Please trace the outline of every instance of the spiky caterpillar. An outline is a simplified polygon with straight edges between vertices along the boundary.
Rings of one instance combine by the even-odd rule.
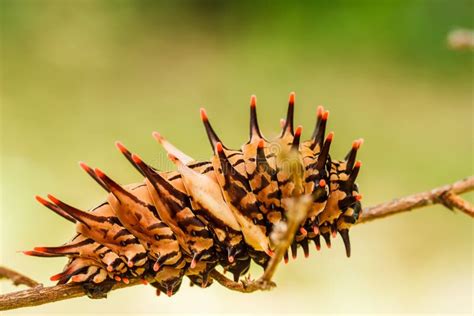
[[[177,171],[161,172],[148,165],[137,155],[132,153],[120,143],[116,143],[118,149],[145,178],[143,182],[124,186],[118,184],[99,169],[93,169],[81,162],[80,166],[103,188],[109,193],[105,202],[88,212],[77,209],[50,195],[47,200],[37,196],[39,202],[64,218],[76,224],[76,235],[70,242],[58,247],[37,247],[25,254],[43,257],[67,256],[70,260],[63,271],[50,279],[61,284],[69,282],[83,283],[85,287],[94,289],[107,279],[128,283],[133,278],[152,279],[151,285],[171,296],[179,289],[184,275],[193,283],[205,288],[213,282],[207,275],[218,265],[232,273],[235,281],[248,271],[252,260],[265,268],[273,252],[273,245],[270,236],[274,226],[286,220],[289,199],[305,194],[312,196],[312,203],[301,226],[297,232],[290,248],[294,259],[299,245],[307,258],[310,240],[320,249],[320,235],[331,246],[331,235],[341,234],[347,253],[350,257],[349,228],[357,221],[361,208],[360,197],[355,181],[361,165],[355,158],[362,140],[354,141],[351,149],[343,161],[332,161],[329,152],[334,133],[325,134],[329,112],[318,106],[316,127],[310,140],[300,143],[302,128],[293,126],[294,96],[292,92],[280,136],[270,142],[264,138],[258,126],[255,95],[250,98],[250,140],[238,151],[224,146],[210,124],[205,110],[201,109],[201,117],[214,153],[210,161],[198,162],[183,153],[157,133],[152,134],[168,153],[169,158],[177,167]],[[288,259],[288,251],[284,257],[285,263]]]

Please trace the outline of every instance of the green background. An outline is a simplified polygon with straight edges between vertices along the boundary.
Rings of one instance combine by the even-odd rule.
[[[473,173],[473,52],[449,50],[446,43],[447,33],[458,27],[473,27],[473,1],[438,0],[398,1],[315,1],[307,2],[249,1],[14,1],[0,0],[1,52],[1,238],[0,264],[25,272],[50,286],[49,276],[61,271],[66,260],[27,257],[17,252],[41,245],[58,245],[72,237],[74,226],[33,201],[33,195],[51,193],[83,209],[97,205],[106,195],[75,165],[79,159],[100,167],[123,184],[142,179],[112,146],[117,139],[161,169],[174,168],[150,135],[156,129],[193,158],[208,159],[212,153],[199,118],[199,107],[205,106],[212,123],[227,146],[238,147],[248,138],[248,107],[250,94],[257,94],[260,125],[266,136],[277,135],[290,90],[296,92],[296,123],[304,126],[303,134],[308,137],[314,126],[317,105],[322,104],[331,111],[328,128],[336,132],[332,150],[334,158],[342,158],[354,138],[366,139],[360,155],[363,165],[358,181],[367,206],[451,182]],[[467,216],[436,206],[358,226],[352,229],[353,257],[346,260],[341,239],[335,240],[333,249],[326,249],[278,268],[275,291],[247,295],[231,292],[216,284],[208,289],[189,288],[186,282],[174,298],[156,297],[151,287],[140,286],[111,293],[107,300],[93,301],[83,298],[19,311],[15,313],[194,313],[436,313],[473,313],[473,222]],[[0,283],[2,293],[15,289],[6,282]],[[251,274],[257,276],[262,272],[256,267]],[[472,201],[472,194],[464,196]]]

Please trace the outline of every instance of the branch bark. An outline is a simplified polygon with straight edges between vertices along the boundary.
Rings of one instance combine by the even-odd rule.
[[[433,189],[429,191],[419,193],[411,195],[371,207],[365,208],[361,214],[357,223],[363,223],[377,219],[378,219],[404,212],[438,203],[446,205],[446,194],[449,193],[458,195],[470,191],[474,189],[474,176],[471,176],[454,183]],[[452,206],[457,207],[456,205],[451,204]]]
[[[459,210],[472,217],[474,217],[474,208],[470,203],[463,199],[459,196],[451,191],[449,191],[444,194],[441,197],[445,206],[451,209],[456,208]]]
[[[25,285],[29,287],[34,287],[38,285],[39,285],[39,283],[28,277],[20,273],[10,269],[4,267],[0,267],[0,279],[8,279],[12,281],[15,286],[21,285]]]
[[[45,287],[41,284],[29,289],[6,294],[0,296],[0,311],[36,306],[45,304],[88,295],[82,285],[70,283],[70,284],[52,286],[50,287]],[[141,280],[137,279],[135,280],[131,280],[129,284],[122,283],[118,283],[111,281],[105,281],[112,287],[111,290],[114,290],[134,285],[143,284]],[[100,298],[104,298],[106,296],[101,296]],[[100,297],[90,297],[93,298],[98,298]]]
[[[474,218],[474,207],[457,195],[474,190],[474,176],[470,176],[455,183],[390,201],[375,206],[364,208],[357,223],[363,223],[435,204],[441,204],[451,209],[456,208]],[[0,296],[0,311],[40,305],[87,295],[82,285],[78,284],[68,284],[48,287],[38,285],[30,289],[6,294]],[[289,221],[273,257],[263,275],[258,279],[254,281],[247,278],[240,282],[234,282],[216,270],[211,271],[211,277],[223,286],[231,290],[246,293],[262,290],[268,290],[275,286],[272,279],[278,265],[291,242],[295,232],[301,220],[300,216],[295,216],[293,222]],[[111,290],[142,284],[143,280],[130,280],[130,284],[110,282]],[[0,267],[0,276],[2,271],[12,271]],[[29,285],[21,281],[19,284]],[[28,278],[24,277],[30,281],[37,283]],[[15,271],[17,275],[23,276]],[[15,278],[7,277],[12,280]]]

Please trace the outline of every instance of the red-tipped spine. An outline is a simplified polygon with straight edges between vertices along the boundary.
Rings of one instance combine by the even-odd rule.
[[[298,150],[299,148],[300,140],[302,132],[302,126],[298,126],[295,131],[294,137],[293,140],[292,147],[290,147],[294,150]]]
[[[334,132],[331,132],[327,135],[326,140],[327,141],[332,142],[334,137]]]
[[[289,104],[293,106],[295,102],[295,92],[291,92],[289,95]]]
[[[39,203],[47,207],[49,207],[49,203],[50,204],[47,200],[44,199],[40,196],[36,195],[35,198]]]
[[[254,108],[256,107],[257,100],[256,99],[256,95],[252,95],[250,101],[250,106]]]
[[[329,113],[329,111],[325,111],[322,116],[322,120],[325,121],[327,121],[329,116],[330,111]]]
[[[61,201],[57,199],[57,198],[50,194],[47,194],[48,199],[49,199],[55,204],[60,204],[61,202]]]
[[[141,158],[136,154],[132,154],[132,156],[131,156],[133,161],[137,164],[142,164],[143,162]]]
[[[95,168],[95,170],[94,171],[97,176],[102,179],[106,179],[107,177],[104,172],[100,169],[99,168]]]
[[[324,107],[321,105],[320,104],[317,108],[317,118],[320,119],[323,117],[324,111]]]
[[[200,113],[201,119],[203,122],[207,122],[208,121],[208,117],[205,109],[204,108],[200,108]]]
[[[223,147],[221,142],[217,142],[216,145],[216,152],[219,153],[223,152]]]

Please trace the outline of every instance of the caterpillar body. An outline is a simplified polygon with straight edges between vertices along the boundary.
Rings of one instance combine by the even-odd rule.
[[[239,151],[225,147],[210,124],[205,110],[201,108],[201,117],[214,153],[210,161],[196,161],[182,152],[156,132],[152,135],[166,150],[170,159],[176,166],[176,171],[161,172],[153,168],[119,142],[115,145],[125,157],[145,178],[140,184],[120,185],[98,168],[93,169],[81,161],[80,165],[108,194],[106,201],[89,211],[80,210],[48,194],[48,199],[37,196],[39,202],[54,212],[76,225],[76,235],[68,242],[58,247],[36,247],[24,254],[42,257],[67,257],[69,261],[61,273],[50,278],[60,284],[81,282],[86,289],[93,290],[108,280],[128,283],[132,279],[152,280],[151,285],[170,296],[178,291],[185,275],[191,283],[206,288],[213,283],[208,274],[218,266],[231,273],[235,282],[248,271],[252,261],[265,268],[273,253],[274,245],[271,236],[275,226],[286,222],[289,199],[305,194],[311,197],[311,205],[302,224],[297,231],[290,249],[293,258],[297,257],[297,248],[302,248],[305,256],[309,256],[309,244],[311,240],[320,249],[322,236],[327,246],[331,247],[331,236],[340,235],[346,248],[346,256],[350,256],[349,228],[358,220],[361,207],[356,179],[362,164],[356,160],[356,154],[362,143],[361,139],[354,141],[345,159],[340,161],[332,160],[329,154],[333,133],[325,135],[329,112],[320,105],[317,110],[317,121],[311,139],[300,143],[302,127],[294,129],[293,120],[295,95],[291,92],[286,119],[281,122],[282,130],[280,136],[270,142],[263,136],[258,126],[255,95],[250,100],[250,139]],[[284,256],[285,263],[289,257],[288,250]]]

